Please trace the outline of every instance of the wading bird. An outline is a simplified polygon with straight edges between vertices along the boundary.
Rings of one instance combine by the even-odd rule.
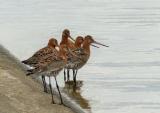
[[[51,82],[51,77],[53,76],[55,78],[56,86],[60,96],[61,104],[63,104],[63,102],[61,94],[59,88],[59,84],[58,86],[57,80],[56,78],[60,71],[63,69],[67,62],[67,57],[66,55],[68,51],[66,48],[66,45],[60,45],[58,54],[57,55],[53,54],[46,55],[45,57],[41,58],[39,62],[37,62],[39,63],[35,65],[35,69],[28,70],[29,74],[28,72],[28,75],[33,74],[41,75],[40,74],[50,77],[49,78],[49,85],[51,93],[52,98],[52,102],[53,104],[55,103],[53,98],[53,94]]]
[[[70,47],[71,50],[75,50],[79,48],[81,48],[81,46],[84,40],[82,36],[78,36],[75,41],[74,46],[73,44],[71,49]],[[67,81],[71,80],[70,79],[70,77],[69,70],[72,69],[73,69],[73,65],[69,65],[71,64],[70,61],[74,62],[72,61],[74,60],[69,60],[69,63],[68,61],[64,69],[64,81],[66,81],[66,74],[65,70],[67,69]],[[73,56],[70,56],[71,54],[66,54],[69,56],[71,57],[70,58]]]
[[[58,43],[56,39],[52,38],[49,40],[49,41],[47,46],[43,48],[38,51],[31,57],[26,60],[22,61],[22,63],[23,63],[30,66],[34,68],[44,56],[45,58],[46,56],[51,54],[56,56],[58,54],[58,50],[57,52],[56,48],[58,45]],[[46,81],[45,82],[45,77],[46,76],[42,75],[42,80],[44,88],[44,92],[47,92]]]
[[[75,48],[75,45],[74,42],[75,40],[71,37],[69,29],[64,29],[62,33],[62,38],[60,43],[60,45],[66,45],[67,47],[68,48],[72,50],[73,48]],[[66,73],[64,68],[64,81],[66,81]],[[67,70],[67,75],[69,79],[69,70]],[[71,38],[69,39],[69,38]],[[72,39],[70,40],[70,39]]]
[[[73,70],[73,79],[76,85],[76,79],[78,70],[84,66],[90,57],[91,50],[90,49],[90,45],[94,44],[92,43],[107,47],[110,47],[108,46],[107,46],[96,41],[91,37],[93,36],[88,35],[86,36],[85,36],[82,46],[82,48],[81,49],[77,49],[78,51],[76,52],[76,56],[78,56],[78,58],[74,56],[72,57],[69,65],[70,65]]]

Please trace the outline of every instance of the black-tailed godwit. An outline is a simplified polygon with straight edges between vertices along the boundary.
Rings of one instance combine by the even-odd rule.
[[[55,48],[57,45],[58,47],[58,43],[56,39],[53,38],[49,39],[48,45],[45,47],[39,50],[34,54],[32,54],[34,55],[26,60],[25,60],[21,62],[32,67],[35,67],[41,59],[42,58],[50,54],[51,54],[51,53],[56,55],[58,52]],[[46,76],[42,75],[42,80],[44,88],[44,92],[47,92],[46,81],[45,82],[45,77]]]
[[[78,36],[75,41],[74,45],[71,46],[73,47],[70,47],[71,50],[75,50],[79,48],[81,48],[82,44],[84,40],[82,36]],[[64,70],[64,81],[66,81],[66,74],[65,70],[67,69],[67,81],[71,80],[70,79],[70,74],[69,73],[70,69],[74,69],[73,68],[70,62],[71,60],[73,63],[73,59],[69,60],[69,61],[65,67]],[[70,55],[72,54],[68,54],[68,56]],[[70,58],[72,57],[71,55]],[[74,60],[74,62],[75,62],[75,61]]]
[[[37,65],[35,65],[35,69],[32,69],[27,72],[29,72],[28,75],[33,74],[41,75],[41,74],[49,77],[49,85],[51,93],[52,98],[52,102],[54,105],[53,92],[51,82],[51,77],[53,76],[55,78],[56,86],[60,96],[61,104],[63,104],[63,102],[59,87],[58,83],[56,78],[59,73],[65,66],[67,62],[67,54],[68,50],[66,45],[60,45],[59,47],[59,51],[57,55],[51,53],[51,54],[44,56],[46,57],[41,58]]]
[[[77,55],[78,57],[78,58],[73,56],[73,58],[71,58],[70,64],[71,62],[70,66],[72,66],[73,72],[73,78],[75,79],[73,79],[76,84],[76,79],[78,70],[84,66],[87,62],[90,57],[90,53],[91,53],[90,49],[90,45],[95,44],[102,45],[100,46],[110,47],[108,46],[107,46],[96,41],[91,37],[93,36],[88,35],[86,36],[85,36],[82,46],[82,48],[80,49],[78,49],[76,57]]]

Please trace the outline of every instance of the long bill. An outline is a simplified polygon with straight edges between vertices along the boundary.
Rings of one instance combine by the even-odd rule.
[[[70,39],[75,42],[75,39],[70,36],[69,37]]]
[[[94,41],[94,44],[96,44],[106,47],[110,47],[106,45],[98,42],[96,41]]]
[[[91,46],[98,48],[100,48],[98,46],[91,44]]]

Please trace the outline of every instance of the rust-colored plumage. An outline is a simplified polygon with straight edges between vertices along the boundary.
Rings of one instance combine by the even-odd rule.
[[[49,54],[50,56],[51,54],[55,56],[56,56],[58,52],[55,48],[57,45],[58,47],[58,43],[56,39],[52,38],[50,40],[49,38],[48,45],[47,46],[43,48],[38,51],[31,57],[26,60],[22,61],[22,63],[26,64],[35,68],[40,62],[43,57],[44,60],[46,56],[47,58]],[[45,76],[42,75],[42,80],[44,88],[44,92],[47,92],[47,89],[45,80]],[[32,72],[28,73],[29,74]],[[29,71],[31,71],[30,69]]]
[[[68,29],[64,29],[62,33],[62,38],[60,44],[60,45],[64,44],[65,45],[69,48],[74,48],[74,39],[71,37],[70,32]]]
[[[74,56],[69,53],[67,54],[68,58],[71,58],[69,59],[68,60],[68,61],[64,69],[64,81],[66,81],[66,71],[65,71],[67,68],[67,81],[71,80],[70,79],[70,72],[69,74],[70,69],[74,69],[73,68],[72,62],[76,62],[77,58],[77,57],[72,57]],[[74,45],[70,48],[68,49],[75,51],[73,50],[79,49],[77,48],[81,48],[81,46],[84,40],[82,36],[78,36],[75,41]],[[73,54],[75,54],[75,56],[77,55],[76,54],[74,51]]]
[[[34,66],[35,68],[33,71],[33,73],[48,73],[52,71],[56,70],[60,68],[63,68],[67,62],[66,51],[67,53],[66,47],[65,45],[61,45],[60,48],[59,52],[57,54],[51,53],[41,58],[38,63]]]
[[[81,49],[77,51],[79,52],[76,53],[76,56],[78,56],[78,58],[73,56],[71,59],[70,64],[68,64],[68,67],[70,67],[70,69],[73,69],[73,77],[75,84],[76,82],[77,71],[85,65],[90,57],[91,52],[90,49],[91,44],[93,43],[101,45],[108,47],[109,46],[107,46],[95,41],[92,37],[93,36],[88,35],[86,36],[85,36]]]
[[[52,54],[49,54],[42,58],[40,60],[37,64],[36,66],[35,64],[35,69],[33,69],[29,70],[29,75],[31,74],[35,74],[39,75],[40,74],[44,76],[44,75],[49,77],[49,83],[50,88],[52,97],[52,103],[54,103],[53,96],[52,88],[51,83],[51,78],[50,78],[52,75],[55,79],[57,88],[60,96],[61,102],[62,103],[63,103],[61,94],[59,88],[56,78],[56,77],[62,69],[63,69],[67,62],[67,57],[66,55],[68,50],[66,49],[66,45],[60,45],[59,50],[59,51],[56,55],[51,53]]]
[[[63,68],[67,69],[67,74],[69,79],[69,70],[72,69],[73,71],[73,79],[76,85],[76,81],[77,71],[85,65],[90,57],[91,51],[90,52],[90,47],[91,45],[95,47],[98,47],[94,45],[92,45],[92,43],[101,45],[107,47],[109,47],[105,45],[95,41],[92,37],[93,36],[88,35],[83,38],[82,36],[78,36],[75,41],[70,35],[70,31],[68,29],[64,29],[64,30],[62,33],[62,39],[59,46],[57,40],[53,38],[50,39],[47,46],[43,48],[38,51],[31,57],[26,60],[25,60],[21,62],[34,68],[26,71],[28,71],[27,75],[36,74],[37,76],[42,75],[42,80],[44,87],[44,91],[47,92],[47,89],[45,80],[45,76],[48,76],[49,78],[49,85],[51,93],[52,99],[52,103],[54,103],[52,88],[51,81],[51,77],[54,77],[56,82],[56,86],[58,90],[60,96],[61,102],[62,105],[63,103],[62,98],[56,78],[60,71],[62,71]],[[59,47],[59,50],[57,50],[56,46]],[[64,72],[65,74],[65,69]]]
[[[59,45],[58,44],[58,43],[56,39],[52,38],[49,40],[49,41],[47,46],[43,48],[38,51],[31,57],[26,60],[25,60],[21,62],[30,66],[34,66],[33,67],[39,62],[41,58],[52,53],[57,54],[57,50],[54,48]]]

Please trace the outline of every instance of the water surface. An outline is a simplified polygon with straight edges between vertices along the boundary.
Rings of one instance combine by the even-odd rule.
[[[83,85],[76,94],[74,93],[71,95],[76,95],[78,99],[85,109],[93,113],[144,113],[160,113],[160,79],[159,75],[160,71],[160,62],[159,58],[160,54],[160,38],[159,40],[160,32],[160,0],[83,0],[72,0],[68,1],[64,0],[14,0],[6,0],[4,1],[0,0],[0,42],[4,45],[17,57],[22,60],[32,55],[36,50],[45,46],[50,37],[56,37],[59,41],[61,38],[61,33],[64,28],[69,28],[73,37],[79,35],[83,35],[91,34],[96,40],[104,43],[110,45],[110,48],[102,48],[100,49],[92,48],[92,54],[86,66],[79,71],[78,75],[78,79],[83,81]],[[63,80],[63,76],[59,76],[59,81]],[[60,86],[64,86],[62,81]]]

